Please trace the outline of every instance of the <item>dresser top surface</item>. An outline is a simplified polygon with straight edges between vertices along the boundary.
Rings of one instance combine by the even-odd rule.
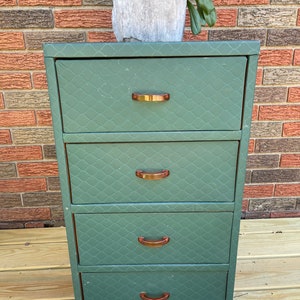
[[[160,57],[165,56],[163,57],[198,56],[221,56],[257,55],[259,52],[260,45],[259,41],[210,41],[208,42],[164,42],[146,43],[142,42],[118,43],[50,43],[44,44],[44,53],[45,57],[54,58],[84,58],[127,57],[147,57],[151,56]]]

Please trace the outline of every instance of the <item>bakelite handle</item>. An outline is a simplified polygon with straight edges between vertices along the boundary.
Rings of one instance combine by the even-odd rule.
[[[153,94],[134,93],[132,93],[132,94],[132,100],[143,102],[162,102],[167,101],[170,99],[170,95],[169,93]]]
[[[147,180],[159,180],[168,177],[170,173],[169,170],[150,171],[142,170],[136,170],[136,176],[142,179]]]
[[[166,236],[164,236],[159,240],[146,240],[145,237],[141,236],[142,237],[138,237],[138,242],[144,246],[154,248],[162,247],[162,246],[167,244],[170,240],[170,238]]]
[[[143,300],[165,300],[169,298],[170,297],[170,293],[163,293],[162,296],[158,297],[153,297],[155,298],[147,296],[148,295],[144,292],[143,292],[141,293],[140,294],[140,298]]]

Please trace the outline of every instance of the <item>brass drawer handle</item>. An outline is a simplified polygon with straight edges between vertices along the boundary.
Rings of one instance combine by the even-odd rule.
[[[157,248],[161,247],[166,244],[169,243],[170,239],[169,237],[165,236],[164,236],[159,240],[146,240],[145,237],[141,236],[142,237],[138,237],[138,242],[144,246],[153,248]]]
[[[142,179],[147,180],[159,180],[168,177],[170,173],[169,170],[152,171],[140,170],[136,170],[136,176]]]
[[[143,102],[161,102],[168,101],[170,98],[170,93],[152,94],[133,93],[132,93],[132,100]]]
[[[140,293],[140,298],[143,300],[165,300],[169,298],[170,297],[170,293],[163,293],[162,296],[153,298],[154,297],[148,297],[146,293],[145,292],[141,292],[143,293]]]

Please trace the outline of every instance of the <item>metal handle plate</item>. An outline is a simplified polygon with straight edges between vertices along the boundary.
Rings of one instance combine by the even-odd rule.
[[[169,93],[153,94],[134,93],[132,93],[132,94],[132,100],[143,102],[162,102],[167,101],[170,99],[170,95]]]
[[[147,180],[159,180],[168,177],[170,173],[169,170],[167,170],[163,169],[165,170],[154,171],[140,170],[136,170],[136,176],[142,179]]]
[[[158,248],[163,246],[170,242],[170,238],[166,236],[164,236],[158,240],[146,240],[145,237],[141,236],[142,237],[138,237],[138,242],[144,246],[154,248]]]
[[[170,297],[170,293],[163,293],[161,296],[157,297],[152,297],[146,296],[148,295],[144,292],[141,292],[140,294],[140,298],[143,300],[166,300]]]

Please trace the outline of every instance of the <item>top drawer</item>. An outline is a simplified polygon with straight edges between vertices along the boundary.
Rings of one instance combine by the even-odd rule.
[[[137,58],[95,59],[57,59],[56,64],[64,132],[101,132],[116,131],[120,132],[137,131],[207,130],[239,130],[241,126],[241,118],[243,103],[244,84],[247,60],[243,55],[234,57],[203,57]],[[151,94],[168,93],[170,97],[169,101],[159,102],[143,102],[132,100],[132,93]]]

